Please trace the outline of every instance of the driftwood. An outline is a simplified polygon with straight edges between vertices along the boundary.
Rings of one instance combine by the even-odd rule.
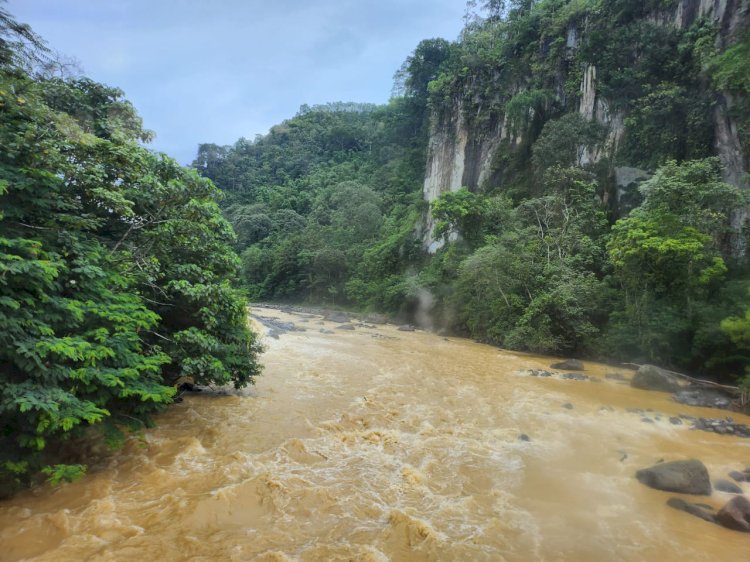
[[[662,370],[672,375],[679,377],[699,386],[703,386],[720,389],[726,392],[736,395],[740,394],[740,390],[738,386],[725,385],[703,379],[696,378],[677,372],[659,367]],[[624,365],[631,365],[639,368],[643,366],[643,365],[632,363],[624,363]]]
[[[726,385],[703,379],[694,378],[685,374],[662,368],[663,371],[688,381],[693,384],[699,386],[718,389],[732,396],[735,408],[742,411],[747,410],[750,405],[750,391],[742,389],[736,386]],[[634,366],[639,368],[644,365],[632,363],[624,363],[624,365]]]

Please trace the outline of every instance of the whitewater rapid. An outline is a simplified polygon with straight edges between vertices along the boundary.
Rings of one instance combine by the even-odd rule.
[[[750,536],[718,527],[665,506],[670,494],[646,488],[633,478],[634,471],[661,460],[700,458],[714,479],[750,465],[750,440],[696,431],[670,423],[669,415],[723,417],[727,413],[674,404],[668,394],[638,390],[603,375],[628,372],[588,363],[589,382],[524,376],[526,369],[547,369],[553,359],[504,351],[470,341],[422,332],[399,332],[395,327],[359,325],[349,332],[315,316],[264,309],[259,312],[305,329],[266,338],[265,371],[252,389],[240,392],[222,391],[191,394],[158,418],[158,427],[131,437],[123,451],[99,457],[83,480],[56,488],[44,486],[0,503],[0,560],[71,561],[357,560],[366,561],[474,560],[481,561],[714,561],[747,559]],[[732,496],[716,491],[712,497],[694,500],[720,506]],[[631,409],[640,408],[653,423],[646,423]],[[750,424],[750,418],[734,414],[735,421]]]

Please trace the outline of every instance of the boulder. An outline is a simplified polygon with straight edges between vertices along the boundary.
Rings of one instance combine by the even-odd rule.
[[[632,378],[630,383],[632,387],[647,390],[653,390],[667,392],[676,392],[680,387],[677,377],[658,367],[651,365],[642,365]]]
[[[336,327],[336,329],[341,330],[346,330],[351,331],[355,330],[355,326],[350,323],[346,323],[348,324],[342,324]]]
[[[729,472],[729,476],[733,479],[738,482],[746,482],[750,480],[750,475],[744,472],[734,471]]]
[[[691,406],[717,408],[722,409],[731,409],[732,405],[732,397],[720,391],[711,389],[685,389],[677,391],[672,398],[677,402]]]
[[[550,368],[563,370],[582,371],[584,370],[584,364],[580,361],[576,359],[568,359],[561,362],[554,363],[550,365]]]
[[[636,471],[635,477],[643,484],[659,490],[696,495],[711,495],[712,489],[707,469],[701,461],[694,459],[661,463],[648,468]]]
[[[690,503],[680,498],[673,497],[667,501],[667,505],[671,507],[685,512],[700,518],[706,521],[714,523],[716,522],[716,514],[709,508],[701,504]]]
[[[746,532],[750,532],[750,500],[743,496],[736,496],[729,501],[718,513],[715,520],[721,525],[730,529]]]
[[[718,491],[736,494],[742,494],[742,489],[734,483],[728,480],[723,479],[719,479],[714,482],[714,488]]]
[[[324,316],[324,319],[331,322],[340,323],[346,323],[350,321],[349,315],[342,312],[335,311],[329,312]]]
[[[521,441],[529,442],[530,440],[529,436],[527,434],[523,433],[518,436],[518,440]]]

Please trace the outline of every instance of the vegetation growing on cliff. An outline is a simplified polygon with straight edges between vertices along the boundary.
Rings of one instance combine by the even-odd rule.
[[[236,238],[217,205],[220,192],[207,180],[165,156],[148,151],[139,143],[150,138],[134,109],[120,91],[84,78],[64,79],[37,72],[45,46],[33,33],[2,11],[0,23],[0,213],[0,494],[35,479],[41,469],[53,482],[81,475],[84,466],[60,460],[60,446],[93,426],[102,430],[110,444],[122,439],[122,428],[140,429],[175,398],[175,379],[185,375],[199,383],[247,385],[258,372],[256,339],[247,327],[245,298],[234,285],[239,261],[231,246]]]
[[[310,300],[411,316],[428,301],[435,324],[509,347],[551,353],[587,354],[653,362],[725,377],[740,376],[749,358],[737,328],[748,304],[746,259],[728,256],[728,247],[741,243],[747,232],[728,231],[730,211],[748,203],[742,190],[721,182],[721,165],[714,155],[714,107],[721,90],[735,97],[734,108],[746,103],[746,35],[727,48],[716,46],[717,28],[701,17],[684,27],[665,23],[673,16],[674,2],[544,0],[470,3],[466,27],[457,42],[432,39],[421,42],[396,75],[395,95],[386,107],[339,104],[307,109],[252,142],[242,139],[232,147],[201,146],[195,166],[228,194],[225,213],[238,232],[246,283],[255,298]],[[433,235],[445,243],[434,257],[423,251],[425,206],[421,194],[430,132],[451,131],[459,115],[475,142],[492,135],[499,139],[485,183],[444,195],[432,204]],[[652,178],[638,189],[614,184],[614,168],[625,164]]]

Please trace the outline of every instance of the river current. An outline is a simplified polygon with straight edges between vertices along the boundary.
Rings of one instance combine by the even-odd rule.
[[[673,426],[668,417],[680,414],[721,418],[728,413],[674,404],[668,394],[638,390],[604,376],[618,370],[587,362],[585,372],[593,382],[524,376],[527,369],[548,369],[551,358],[509,352],[467,340],[381,326],[345,331],[317,317],[259,308],[259,312],[306,329],[266,338],[265,371],[250,391],[193,393],[158,418],[158,427],[129,439],[125,449],[99,459],[81,481],[54,488],[45,485],[0,503],[0,561],[92,561],[388,561],[454,560],[481,561],[746,561],[750,552],[750,536],[713,525],[668,507],[665,500],[675,495],[647,488],[634,480],[634,471],[659,461],[697,458],[705,462],[713,480],[750,464],[750,440],[691,430],[688,423]],[[716,491],[710,498],[692,500],[721,506],[732,496]],[[647,424],[632,408],[646,409]],[[734,414],[735,421],[750,424],[750,418]]]

